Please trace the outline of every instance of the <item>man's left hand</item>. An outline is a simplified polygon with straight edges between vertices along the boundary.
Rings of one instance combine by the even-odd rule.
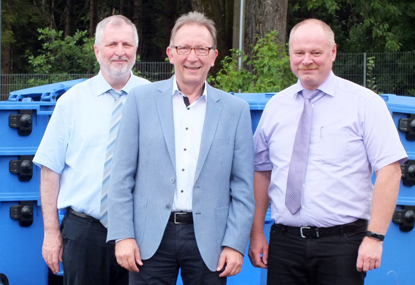
[[[367,272],[367,271],[379,268],[381,264],[381,259],[383,247],[383,242],[378,240],[367,237],[365,237],[362,242],[359,248],[357,263],[357,269],[360,273],[362,271]]]
[[[243,262],[243,255],[239,252],[229,247],[225,247],[222,251],[221,255],[220,256],[217,268],[217,272],[218,271],[222,270],[225,266],[225,270],[218,276],[222,277],[226,277],[231,276],[238,274],[241,270]]]

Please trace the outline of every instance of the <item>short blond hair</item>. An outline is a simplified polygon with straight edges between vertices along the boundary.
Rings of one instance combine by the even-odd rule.
[[[214,22],[203,14],[199,12],[193,11],[195,12],[190,12],[178,18],[171,32],[170,45],[171,47],[173,44],[173,39],[174,39],[176,35],[178,30],[183,26],[189,24],[193,24],[203,26],[207,28],[211,35],[213,40],[213,48],[216,48],[217,44],[217,40],[216,35],[217,34]]]
[[[295,25],[292,29],[290,33],[289,40],[289,44],[291,43],[291,39],[296,30],[300,27],[304,25],[311,24],[316,24],[322,27],[327,36],[328,42],[331,48],[335,45],[335,37],[334,33],[330,27],[329,25],[328,25],[324,22],[318,19],[310,18],[311,19],[307,19]]]

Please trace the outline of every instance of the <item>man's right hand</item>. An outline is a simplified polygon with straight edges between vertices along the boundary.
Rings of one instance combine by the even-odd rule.
[[[139,272],[139,269],[137,265],[141,266],[143,265],[140,253],[139,248],[134,238],[129,238],[116,242],[115,251],[116,259],[119,265],[130,271]]]
[[[49,233],[45,233],[44,242],[43,240],[42,254],[44,259],[46,263],[52,271],[55,274],[59,272],[59,262],[62,262],[63,244],[61,235],[60,231],[56,231],[58,232]]]
[[[251,236],[248,254],[251,262],[253,266],[261,268],[267,269],[268,261],[268,247],[269,249],[268,243],[265,237],[264,233],[252,233],[251,231]]]

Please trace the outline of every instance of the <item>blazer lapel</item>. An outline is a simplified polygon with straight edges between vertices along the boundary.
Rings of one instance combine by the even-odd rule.
[[[219,120],[222,109],[222,106],[219,102],[220,98],[213,88],[208,84],[207,95],[208,93],[207,100],[206,113],[202,135],[202,139],[200,148],[198,161],[195,176],[195,181],[197,181],[205,161],[215,135]]]
[[[164,136],[168,151],[174,168],[176,167],[175,158],[175,145],[174,122],[172,98],[173,76],[172,79],[165,81],[165,84],[159,88],[155,98],[156,102],[157,110],[161,126]]]

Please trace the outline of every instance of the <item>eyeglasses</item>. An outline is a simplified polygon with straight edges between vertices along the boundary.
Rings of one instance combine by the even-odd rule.
[[[208,55],[211,49],[213,49],[213,47],[197,47],[193,48],[186,46],[173,46],[176,50],[179,55],[189,55],[192,49],[193,50],[194,50],[196,55],[200,56],[204,56]]]

